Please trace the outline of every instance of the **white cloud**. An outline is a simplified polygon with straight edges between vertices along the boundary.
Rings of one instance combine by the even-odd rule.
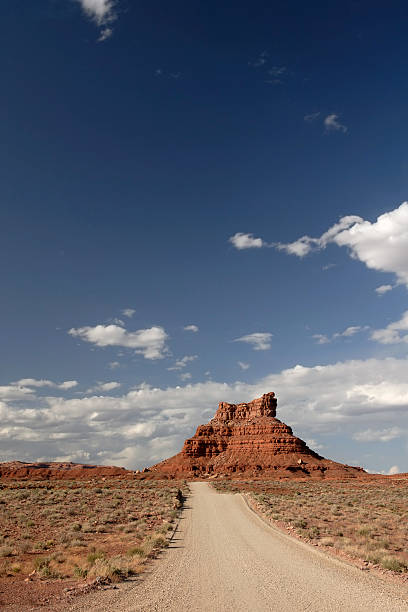
[[[404,312],[404,313],[401,319],[397,321],[390,323],[386,328],[374,330],[371,335],[371,339],[378,342],[382,344],[395,344],[404,342],[408,344],[408,310]]]
[[[180,370],[186,367],[188,363],[189,363],[197,359],[199,357],[196,355],[187,355],[182,358],[176,361],[174,365],[167,368],[170,371],[175,371]]]
[[[240,368],[244,371],[250,368],[250,364],[240,361],[237,362],[237,363]]]
[[[326,344],[330,342],[331,341],[329,337],[327,335],[323,334],[314,334],[312,337],[316,340],[317,344]]]
[[[34,393],[33,389],[20,385],[16,386],[14,382],[10,385],[4,385],[0,386],[0,400],[23,400],[31,398],[29,396],[34,397]]]
[[[229,238],[229,242],[233,244],[236,249],[241,250],[253,248],[261,248],[267,246],[265,242],[260,238],[255,238],[252,233],[239,233],[241,232],[235,234]]]
[[[305,256],[313,250],[323,249],[330,243],[348,247],[352,258],[357,259],[364,263],[368,268],[379,271],[393,273],[397,276],[398,282],[408,286],[408,202],[404,202],[397,208],[381,215],[372,223],[357,216],[346,216],[342,218],[319,238],[304,236],[292,243],[283,244],[279,243],[275,244],[276,248],[301,257]]]
[[[121,311],[123,315],[129,318],[133,317],[133,316],[136,312],[136,310],[131,308],[126,308]]]
[[[183,327],[184,331],[190,331],[194,333],[196,333],[199,331],[199,327],[198,326],[193,324],[190,324]]]
[[[76,387],[78,384],[78,382],[74,380],[69,380],[71,381],[65,381],[57,386],[58,388],[67,390]]]
[[[46,379],[41,379],[25,378],[20,380],[13,383],[13,385],[25,387],[39,387],[37,388],[45,387],[56,388],[64,390],[67,390],[77,386],[78,382],[74,380],[65,381],[59,384]]]
[[[341,338],[347,338],[351,337],[360,332],[368,330],[368,326],[349,326],[343,331],[334,333],[330,336],[323,334],[315,334],[312,336],[317,342],[317,344],[326,344],[336,339]]]
[[[100,382],[95,386],[91,388],[87,391],[87,393],[92,392],[109,392],[120,387],[122,385],[118,382],[113,381],[104,383]]]
[[[308,114],[304,116],[304,121],[308,122],[312,122],[316,120],[320,115],[321,114],[320,112],[316,112],[314,113]]]
[[[183,381],[190,380],[192,377],[191,373],[187,372],[180,374],[180,379]]]
[[[354,215],[350,215],[341,218],[338,223],[334,224],[331,228],[322,234],[321,238],[313,238],[306,235],[291,243],[276,243],[274,246],[279,250],[283,250],[290,254],[296,255],[302,258],[313,250],[324,249],[331,242],[335,242],[336,237],[341,233],[358,223],[363,222],[362,218]]]
[[[400,469],[398,465],[391,466],[388,472],[388,475],[394,475],[400,473]]]
[[[270,332],[255,332],[241,337],[234,340],[234,342],[242,342],[250,344],[254,350],[258,351],[271,349],[270,341],[273,336]]]
[[[339,121],[339,116],[336,114],[329,114],[329,115],[325,117],[324,122],[323,121],[325,128],[326,132],[334,132],[339,131],[345,133],[348,131],[348,128]]]
[[[81,6],[84,12],[100,29],[100,34],[99,41],[104,41],[112,35],[113,31],[111,25],[117,18],[117,15],[115,11],[116,0],[76,0]]]
[[[133,332],[129,332],[121,326],[115,325],[98,325],[94,327],[87,326],[79,328],[73,328],[69,330],[69,334],[82,340],[94,344],[99,347],[118,346],[134,349],[136,353],[141,354],[147,359],[160,359],[164,357],[166,352],[166,348],[165,344],[168,336],[164,329],[160,326],[156,326],[146,329],[141,329]]]
[[[305,440],[305,441],[308,447],[315,451],[320,451],[325,449],[326,447],[325,445],[318,442],[313,438],[312,438]]]
[[[154,463],[179,451],[185,439],[193,434],[198,424],[207,422],[214,415],[219,401],[237,402],[248,401],[269,391],[275,391],[278,398],[278,418],[293,427],[295,434],[305,440],[316,439],[324,443],[324,435],[353,437],[356,432],[371,430],[387,436],[393,428],[400,428],[404,436],[408,430],[408,359],[389,358],[340,362],[330,365],[308,367],[300,365],[264,377],[253,384],[237,382],[231,384],[210,381],[160,389],[145,384],[118,397],[103,395],[68,399],[61,397],[37,398],[34,407],[32,401],[22,405],[22,400],[31,398],[33,392],[26,388],[25,392],[11,384],[6,386],[7,400],[0,400],[0,444],[3,459],[24,457],[28,460],[42,457],[50,459],[63,456],[72,456],[83,449],[88,453],[90,462],[109,464],[114,463],[134,468]],[[355,461],[356,451],[354,447],[351,456],[331,457],[348,462]],[[18,394],[13,399],[7,392]],[[362,454],[360,464],[365,462]]]
[[[392,290],[393,288],[393,286],[389,284],[385,284],[377,287],[375,290],[378,295],[382,295]]]
[[[120,362],[116,361],[113,361],[108,364],[108,367],[113,370],[119,368],[120,366]]]
[[[382,429],[383,430],[374,430],[370,428],[364,431],[358,432],[353,435],[353,439],[363,442],[387,442],[399,437],[404,433],[399,427],[395,426],[394,427]]]

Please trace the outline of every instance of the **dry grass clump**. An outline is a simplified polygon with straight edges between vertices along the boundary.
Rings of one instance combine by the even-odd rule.
[[[99,578],[103,580],[116,581],[141,571],[145,562],[168,544],[174,521],[178,514],[182,496],[187,496],[188,487],[183,481],[131,480],[113,478],[88,481],[9,481],[0,484],[0,579],[10,586],[10,582],[18,580],[23,584],[27,578],[31,581],[60,579]]]
[[[213,483],[217,490],[248,491],[261,512],[270,519],[288,527],[300,536],[319,545],[325,546],[336,552],[341,552],[388,570],[396,572],[408,572],[408,531],[406,527],[406,520],[408,513],[408,480],[377,479],[354,481],[221,481]]]

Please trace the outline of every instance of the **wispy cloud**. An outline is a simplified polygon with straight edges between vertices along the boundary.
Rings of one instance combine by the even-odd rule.
[[[108,39],[113,33],[112,23],[117,19],[117,14],[116,10],[117,4],[116,0],[74,0],[80,4],[85,15],[97,25],[100,31],[100,35],[97,41],[102,42]]]
[[[267,332],[255,332],[241,337],[234,340],[234,342],[243,342],[251,345],[255,351],[260,351],[267,350],[271,348],[271,344],[270,342],[274,334]]]
[[[120,362],[116,361],[113,361],[108,364],[108,367],[113,370],[119,368],[120,366]]]
[[[304,117],[304,121],[309,122],[309,123],[314,121],[318,118],[320,117],[321,113],[319,112],[313,112],[315,113],[306,114]]]
[[[100,347],[115,346],[119,346],[133,349],[136,353],[141,354],[147,359],[151,360],[160,359],[164,357],[167,351],[166,346],[167,334],[163,328],[159,326],[154,326],[150,328],[129,332],[121,326],[115,325],[97,325],[93,327],[89,326],[70,329],[68,333],[72,336]]]
[[[189,331],[195,333],[196,333],[199,331],[199,327],[197,325],[193,324],[190,324],[183,327],[184,331]]]
[[[358,432],[353,435],[353,439],[362,442],[387,442],[397,438],[401,436],[405,432],[400,428],[396,426],[380,430],[375,430],[370,428],[364,431]]]
[[[120,387],[121,385],[120,383],[115,381],[110,381],[112,382],[98,382],[98,384],[91,388],[87,390],[87,393],[96,392],[105,392],[103,393],[109,392],[116,389]]]
[[[370,328],[367,326],[348,326],[344,331],[335,333],[330,336],[323,334],[315,334],[312,336],[317,342],[317,344],[326,344],[335,340],[339,338],[347,338],[351,337],[360,332],[368,330]]]
[[[191,373],[185,372],[187,373],[184,373],[180,374],[180,379],[183,381],[190,380],[192,377]]]
[[[126,308],[121,311],[121,312],[123,315],[131,319],[136,312],[136,310],[132,308]]]
[[[330,114],[324,118],[324,123],[326,133],[335,132],[341,132],[346,133],[348,130],[347,126],[346,126],[339,121],[339,116],[336,114]]]
[[[248,65],[253,66],[251,67],[258,68],[263,66],[267,63],[269,56],[270,55],[266,52],[268,51],[263,51],[253,60],[248,62]]]
[[[377,294],[381,296],[390,291],[393,289],[393,286],[389,284],[384,284],[386,285],[381,285],[376,288],[375,290]]]
[[[194,361],[199,357],[196,355],[187,355],[182,358],[176,361],[173,366],[166,368],[170,371],[175,371],[180,370],[186,367],[188,363]]]
[[[166,70],[161,68],[157,68],[155,71],[155,76],[169,79],[173,79],[177,80],[181,78],[182,78],[182,76],[181,72],[170,72]]]
[[[240,368],[244,371],[250,368],[250,364],[240,361],[237,362],[237,363]]]
[[[324,117],[320,111],[307,114],[303,116],[304,122],[311,123],[316,122],[318,119],[320,125],[320,120],[322,120],[324,128],[325,133],[330,133],[337,132],[348,133],[348,127],[340,122],[339,116],[338,114],[332,113]]]
[[[17,381],[13,383],[13,385],[25,387],[32,387],[36,388],[47,387],[64,390],[68,390],[78,385],[78,382],[74,380],[65,381],[61,383],[56,383],[52,381],[45,379],[41,379],[25,378]]]

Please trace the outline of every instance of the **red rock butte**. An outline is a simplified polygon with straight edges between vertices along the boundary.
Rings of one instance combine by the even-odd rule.
[[[221,402],[214,417],[208,424],[199,426],[194,436],[186,440],[180,453],[152,467],[151,471],[161,473],[168,477],[198,478],[218,476],[280,478],[306,477],[319,478],[353,478],[367,475],[362,468],[353,467],[325,459],[309,448],[304,441],[294,436],[291,428],[276,418],[277,400],[274,393],[270,392],[248,403],[233,404]]]

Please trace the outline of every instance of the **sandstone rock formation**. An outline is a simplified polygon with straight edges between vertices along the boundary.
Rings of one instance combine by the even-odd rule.
[[[200,425],[192,438],[186,440],[180,453],[152,467],[151,471],[172,477],[213,477],[224,475],[236,477],[256,476],[269,478],[274,477],[330,477],[335,478],[360,476],[365,474],[364,470],[338,463],[325,459],[309,448],[305,442],[293,435],[291,428],[276,418],[277,399],[272,391],[248,403],[232,404],[221,402],[213,419],[206,425]]]
[[[83,464],[79,464],[68,462],[50,462],[32,463],[16,461],[0,463],[0,479],[26,479],[33,480],[56,479],[88,480],[93,478],[112,477],[133,477],[133,472],[121,467],[107,466],[102,466]]]

